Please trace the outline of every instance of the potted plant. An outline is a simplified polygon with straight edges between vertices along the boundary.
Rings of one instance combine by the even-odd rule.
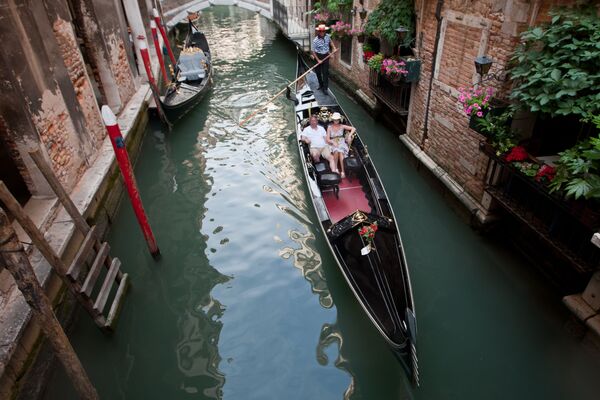
[[[351,25],[342,21],[339,21],[335,23],[335,24],[331,26],[331,30],[332,34],[331,35],[332,39],[341,39],[349,35],[351,30]]]
[[[368,67],[376,71],[380,71],[384,58],[384,56],[381,52],[370,57],[369,61],[368,59]]]
[[[369,61],[371,57],[375,55],[375,53],[372,48],[372,47],[369,43],[365,43],[362,47],[363,53],[363,60],[365,63]]]
[[[459,95],[458,99],[461,104],[466,115],[470,117],[469,127],[479,133],[481,133],[481,121],[490,110],[490,102],[493,91],[492,87],[483,88],[472,87],[468,89],[459,88]]]
[[[397,85],[399,84],[403,76],[409,72],[404,68],[406,63],[391,58],[387,58],[382,61],[381,67],[381,71],[387,78],[392,84]]]
[[[315,23],[315,25],[323,24],[327,24],[330,20],[331,16],[331,14],[326,11],[322,10],[324,11],[315,12],[313,15],[313,19]]]
[[[367,63],[369,67],[372,71],[371,72],[371,83],[377,86],[379,83],[379,77],[382,65],[384,59],[384,55],[382,53],[378,53],[378,54],[371,56]]]
[[[505,110],[501,115],[495,115],[491,112],[479,120],[481,127],[481,131],[480,133],[487,137],[489,143],[492,147],[497,155],[503,154],[515,146],[515,142],[517,135],[510,127],[513,115],[513,111]]]

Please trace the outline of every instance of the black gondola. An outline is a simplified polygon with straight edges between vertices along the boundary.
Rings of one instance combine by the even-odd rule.
[[[321,125],[326,129],[333,112],[341,113],[345,125],[352,125],[331,91],[324,92],[317,90],[318,82],[313,71],[296,83],[295,96],[289,93],[287,97],[294,101],[297,139],[304,172],[313,205],[330,248],[344,277],[361,306],[403,365],[412,381],[418,385],[419,380],[416,347],[417,330],[413,297],[408,268],[396,220],[381,181],[366,148],[358,135],[350,139],[350,151],[344,166],[349,177],[342,179],[340,175],[331,171],[327,162],[314,162],[311,158],[308,146],[300,140],[302,131],[307,125],[311,114],[317,114]],[[368,251],[368,244],[359,233],[359,229],[377,222],[378,228],[371,247],[375,250],[363,255],[362,250]],[[309,68],[300,54],[298,59],[297,78]]]
[[[197,29],[191,19],[188,22],[189,30],[186,37],[182,51],[180,52],[173,80],[168,85],[164,96],[161,100],[162,108],[169,122],[173,123],[181,118],[201,101],[212,85],[212,75],[211,54],[205,35]]]

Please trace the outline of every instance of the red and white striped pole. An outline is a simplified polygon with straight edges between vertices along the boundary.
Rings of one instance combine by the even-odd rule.
[[[157,30],[156,22],[153,20],[151,20],[150,23],[151,30],[155,49],[160,66],[162,74],[165,84],[169,82],[166,70],[158,37]]]
[[[176,61],[173,53],[171,49],[169,41],[164,27],[161,21],[159,13],[157,9],[153,7],[153,14],[155,22],[159,29],[161,33],[164,42],[167,48],[168,53],[172,64],[175,68],[176,64]]]
[[[141,228],[151,254],[155,259],[161,255],[147,218],[140,196],[133,171],[122,135],[115,116],[111,109],[104,104],[101,111],[103,120],[110,138],[123,179],[138,222]]]
[[[149,53],[146,41],[144,36],[140,35],[137,37],[140,51],[142,57],[145,69],[147,74],[148,80],[152,90],[158,94],[158,88],[155,81],[153,76],[152,71]]]
[[[141,34],[138,38],[139,47],[148,79],[149,84],[156,104],[156,106],[160,119],[167,124],[170,129],[170,124],[163,111],[160,99],[159,91],[153,76],[151,66],[149,53],[145,39]]]

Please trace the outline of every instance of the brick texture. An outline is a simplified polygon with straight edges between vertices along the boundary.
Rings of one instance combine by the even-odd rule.
[[[71,80],[76,93],[77,99],[85,118],[87,128],[93,140],[94,147],[98,148],[105,135],[105,132],[92,86],[88,77],[84,60],[79,49],[71,23],[57,18],[53,26],[54,33]]]
[[[518,42],[520,33],[527,29],[530,24],[536,25],[549,20],[548,11],[554,7],[575,4],[574,0],[535,1],[519,0],[483,0],[474,2],[467,0],[445,0],[442,15],[446,26],[438,48],[439,65],[438,74],[432,84],[427,138],[423,138],[427,99],[432,68],[436,61],[432,59],[436,36],[437,22],[435,15],[437,0],[415,1],[417,17],[416,51],[423,61],[420,80],[413,87],[407,135],[416,143],[476,199],[482,198],[484,175],[488,159],[479,150],[479,143],[485,138],[468,127],[468,119],[457,100],[458,89],[471,86],[476,83],[474,60],[480,53],[480,49],[495,60],[491,72],[502,76]],[[345,76],[368,95],[373,97],[368,87],[368,67],[363,63],[361,46],[355,40],[351,70],[340,63],[338,54],[332,64],[333,69]],[[510,89],[510,83],[506,81],[489,80],[484,85],[494,87],[495,98],[506,100]],[[365,1],[365,8],[372,10],[378,1]],[[361,24],[356,16],[353,24]],[[354,4],[360,8],[357,0]]]

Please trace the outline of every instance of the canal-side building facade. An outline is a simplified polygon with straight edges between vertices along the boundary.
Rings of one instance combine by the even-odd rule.
[[[384,78],[372,79],[377,73],[370,69],[364,57],[363,44],[355,36],[335,41],[340,50],[332,62],[333,74],[365,104],[396,128],[401,140],[419,161],[429,169],[472,215],[472,220],[484,225],[495,223],[501,216],[504,227],[512,232],[517,242],[529,243],[520,250],[530,253],[537,247],[550,254],[542,263],[545,274],[567,293],[582,291],[588,281],[587,294],[588,301],[600,292],[598,280],[590,277],[599,269],[600,245],[598,230],[600,222],[592,202],[560,201],[530,179],[512,171],[507,163],[486,145],[486,137],[470,127],[470,120],[459,101],[460,91],[478,85],[482,78],[476,71],[475,58],[485,55],[492,57],[493,63],[483,85],[492,89],[494,98],[508,103],[513,84],[507,73],[521,34],[528,29],[550,21],[552,9],[577,5],[573,0],[534,1],[518,0],[487,1],[443,0],[414,0],[415,29],[409,52],[421,61],[420,79],[400,86],[390,85]],[[513,117],[512,125],[522,143],[526,143],[539,159],[556,160],[558,152],[567,148],[557,137],[549,134],[553,123],[566,131],[591,131],[578,122],[565,119],[550,119],[531,112],[520,112]],[[353,27],[363,27],[369,16],[382,2],[377,0],[355,0],[345,20]],[[579,296],[575,301],[566,301],[569,307],[600,334],[600,318],[597,305],[581,312],[574,303],[582,301]],[[386,54],[399,54],[384,41],[375,39],[380,47],[376,50]],[[594,314],[596,321],[588,322]]]
[[[146,32],[149,19],[151,7],[160,3],[142,0],[51,0],[46,1],[2,0],[0,4],[0,29],[4,47],[0,55],[1,92],[0,107],[0,178],[66,263],[74,256],[72,248],[82,241],[67,221],[53,222],[62,217],[55,194],[29,155],[32,151],[40,151],[65,189],[72,197],[86,218],[94,221],[99,212],[108,211],[107,201],[119,201],[111,193],[118,179],[111,148],[99,109],[107,104],[118,117],[124,132],[135,131],[147,107],[147,87],[144,71],[139,68],[131,26]],[[0,275],[0,398],[16,398],[26,380],[41,343],[40,330],[31,319],[31,312],[8,272],[2,268]],[[38,278],[57,308],[62,308],[64,290],[48,264],[33,247],[29,247],[28,252]],[[30,242],[15,221],[13,225],[24,243]],[[41,376],[34,376],[33,381],[42,380]],[[31,396],[33,392],[27,392],[23,398]],[[128,148],[131,142],[126,134]]]

